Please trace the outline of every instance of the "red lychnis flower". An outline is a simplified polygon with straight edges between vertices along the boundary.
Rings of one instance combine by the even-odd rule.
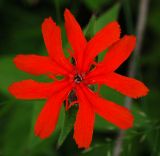
[[[14,62],[19,69],[34,75],[40,75],[45,74],[54,79],[54,82],[47,83],[37,82],[33,80],[26,80],[12,84],[9,88],[10,93],[18,99],[47,99],[47,101],[39,116],[35,125],[35,134],[43,139],[49,137],[54,130],[56,125],[61,107],[64,100],[68,101],[68,95],[73,89],[76,93],[79,108],[74,126],[74,138],[79,148],[88,148],[91,142],[92,138],[95,116],[96,113],[111,123],[122,129],[127,129],[133,126],[133,117],[128,109],[102,98],[96,93],[93,92],[89,87],[90,84],[106,85],[129,97],[136,98],[146,95],[148,91],[147,87],[140,81],[120,75],[114,72],[129,56],[135,47],[136,39],[134,35],[126,35],[122,38],[120,38],[120,25],[115,21],[108,24],[103,29],[96,33],[92,39],[88,41],[86,40],[80,27],[76,20],[70,12],[70,11],[66,9],[64,14],[65,22],[65,27],[68,39],[73,51],[71,55],[75,61],[75,65],[72,65],[65,57],[62,49],[61,30],[51,18],[46,18],[42,25],[42,32],[44,40],[49,56],[27,55],[19,55],[15,57]],[[108,48],[108,50],[102,62],[95,64],[94,59],[98,54]],[[62,75],[65,77],[61,80],[57,80],[53,77],[57,75]],[[91,69],[94,63],[95,67]],[[75,101],[71,104],[77,103]]]

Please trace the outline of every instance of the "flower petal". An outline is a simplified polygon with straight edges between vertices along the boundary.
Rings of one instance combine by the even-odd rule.
[[[114,71],[115,70],[129,57],[131,53],[134,49],[136,44],[136,37],[132,35],[128,36],[129,35],[125,35],[124,37],[115,44],[109,48],[109,50],[106,54],[104,58],[104,61],[102,63],[104,66],[108,66],[107,67],[110,71]],[[104,65],[103,63],[104,62]]]
[[[50,16],[49,18],[45,19],[42,25],[42,32],[45,44],[48,51],[49,55],[53,61],[54,61],[65,70],[69,71],[68,72],[72,70],[72,66],[69,61],[69,60],[66,59],[63,52],[62,45],[61,35],[61,31],[60,29],[52,19]]]
[[[119,40],[120,34],[120,27],[118,23],[116,22],[112,22],[110,23],[103,28],[103,29],[96,33],[96,35],[89,41],[85,50],[85,55],[84,57],[85,61],[83,65],[83,71],[85,71],[90,68],[89,67],[90,63],[92,63],[94,58],[101,52],[106,49],[114,43]]]
[[[69,86],[62,86],[65,87],[57,92],[56,92],[50,97],[40,113],[36,122],[34,132],[35,130],[35,135],[40,137],[42,139],[49,137],[51,134],[55,129],[58,120],[59,112],[60,114],[60,109],[64,100],[69,93],[71,89],[71,85],[67,85]]]
[[[74,127],[74,138],[79,148],[88,148],[90,146],[92,139],[94,125],[95,115],[92,106],[85,95],[79,87],[77,87],[76,93],[78,98],[79,104],[79,109],[76,117],[76,121]]]
[[[49,57],[36,55],[17,55],[14,59],[14,63],[17,65],[15,66],[21,70],[34,75],[49,74],[49,73],[56,74],[60,74],[65,75],[66,73],[67,75],[66,70],[63,69],[63,68],[56,64],[56,62],[52,61]]]
[[[92,102],[92,106],[93,106],[95,112],[101,116],[106,120],[117,126],[122,129],[127,129],[132,127],[134,118],[133,117],[130,111],[126,108],[116,104],[112,102],[99,97],[99,96],[86,87],[84,86],[82,86],[84,94],[87,96],[88,100]]]
[[[118,41],[112,46],[110,47],[108,52],[106,54],[103,61],[97,65],[95,69],[91,72],[90,73],[88,76],[91,77],[96,75],[101,74],[112,72],[114,71],[128,58],[135,47],[136,43],[136,37],[132,35],[125,35],[123,38]]]
[[[80,26],[74,17],[68,9],[66,9],[64,14],[65,22],[65,26],[68,40],[71,45],[74,52],[74,57],[76,61],[77,68],[79,68],[79,64],[80,66],[83,62],[83,57],[82,59],[84,51],[84,50],[86,46],[87,42],[84,36]]]
[[[25,80],[18,82],[14,83],[8,87],[9,91],[9,92],[18,99],[28,99],[26,100],[35,99],[44,99],[48,98],[53,94],[57,92],[62,89],[68,85],[68,82],[64,80],[63,81],[59,81],[52,83],[47,83],[37,82],[33,80]]]
[[[147,94],[149,90],[143,83],[133,78],[126,77],[115,73],[110,73],[112,74],[106,75],[107,74],[97,76],[91,79],[93,80],[89,81],[92,83],[105,84],[107,86],[112,88],[125,95],[133,98],[137,98],[147,95]]]

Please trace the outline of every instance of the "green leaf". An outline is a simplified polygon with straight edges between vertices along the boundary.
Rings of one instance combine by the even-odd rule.
[[[120,4],[118,3],[116,4],[111,8],[101,15],[97,20],[95,26],[95,32],[99,31],[101,29],[107,24],[110,22],[115,21],[113,20],[117,20],[120,7]]]
[[[63,143],[68,135],[72,129],[74,125],[75,120],[77,112],[77,108],[78,107],[74,106],[72,107],[67,111],[65,111],[65,116],[63,125],[61,131],[58,141],[57,145],[58,149]]]
[[[96,16],[94,15],[93,14],[87,26],[84,31],[85,37],[88,39],[86,40],[90,40],[94,35],[94,31],[95,27],[94,29],[96,21]]]

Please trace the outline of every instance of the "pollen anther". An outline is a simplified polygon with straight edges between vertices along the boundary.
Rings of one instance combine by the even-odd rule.
[[[77,74],[76,74],[74,78],[74,82],[76,83],[80,83],[83,79],[81,75]]]

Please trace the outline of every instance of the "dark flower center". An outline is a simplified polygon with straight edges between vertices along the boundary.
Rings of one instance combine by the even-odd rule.
[[[74,78],[75,83],[80,83],[83,79],[81,75],[77,74],[76,74]]]

